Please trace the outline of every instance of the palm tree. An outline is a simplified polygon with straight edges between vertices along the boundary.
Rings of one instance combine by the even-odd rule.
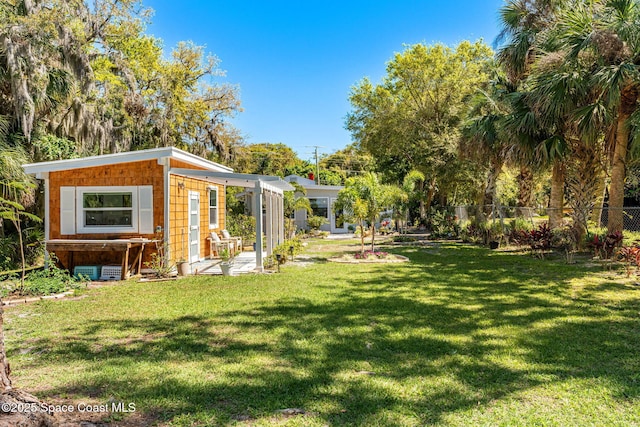
[[[289,182],[296,189],[293,191],[285,191],[283,196],[285,223],[285,232],[286,238],[290,238],[295,232],[295,227],[294,216],[296,211],[300,210],[304,210],[309,214],[313,213],[309,199],[305,197],[306,189],[296,182]]]
[[[486,215],[490,213],[495,202],[497,181],[511,149],[511,139],[504,132],[504,121],[510,112],[510,106],[507,98],[509,93],[513,91],[513,85],[496,69],[494,73],[494,78],[490,83],[487,90],[478,90],[472,101],[470,111],[470,118],[462,129],[462,137],[460,141],[460,154],[464,157],[469,157],[476,160],[488,162],[487,177],[481,204]]]
[[[565,0],[510,0],[500,10],[500,21],[502,25],[502,31],[496,40],[497,44],[504,42],[498,51],[497,57],[499,63],[505,70],[510,81],[518,89],[511,95],[512,113],[506,120],[505,126],[517,141],[522,153],[534,164],[552,166],[551,192],[549,207],[549,224],[551,228],[560,227],[564,202],[565,160],[567,151],[564,139],[553,130],[545,129],[532,109],[528,101],[532,98],[528,93],[526,82],[536,61],[536,55]]]
[[[334,205],[335,209],[342,210],[345,214],[346,220],[350,222],[358,222],[361,232],[361,252],[364,252],[364,234],[363,232],[365,220],[369,224],[371,232],[371,251],[375,251],[375,222],[379,218],[380,212],[394,204],[395,200],[400,197],[399,188],[389,185],[380,184],[377,175],[368,171],[364,175],[347,179],[344,189],[340,190],[336,201]]]
[[[393,203],[393,215],[397,225],[397,229],[401,232],[404,230],[409,218],[409,203],[412,198],[416,196],[420,197],[424,196],[422,192],[417,191],[416,184],[425,181],[425,176],[422,172],[415,170],[411,170],[404,178],[401,186],[398,192],[398,196]]]
[[[550,41],[557,45],[556,51],[563,55],[563,60],[573,64],[588,75],[589,90],[593,101],[577,112],[576,117],[582,130],[594,132],[594,130],[604,136],[611,166],[609,194],[609,215],[608,232],[621,231],[623,227],[623,208],[627,158],[631,139],[630,120],[637,110],[640,93],[640,13],[637,1],[631,0],[607,0],[588,2],[571,2],[570,7],[564,8],[558,19],[557,31],[551,34]],[[611,126],[611,132],[603,132],[602,127],[607,125]]]

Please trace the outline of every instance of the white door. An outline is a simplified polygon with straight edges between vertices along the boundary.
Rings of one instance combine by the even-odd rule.
[[[199,261],[200,257],[200,193],[190,191],[189,194],[189,258],[190,262],[195,262]]]
[[[332,197],[330,205],[331,233],[343,233],[347,232],[347,225],[344,221],[342,214],[342,210],[335,211],[334,204],[336,199]]]

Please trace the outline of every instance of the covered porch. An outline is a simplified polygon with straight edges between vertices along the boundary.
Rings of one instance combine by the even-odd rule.
[[[251,251],[247,251],[241,253],[233,259],[231,270],[231,275],[237,275],[257,272],[256,252]],[[190,273],[193,275],[222,275],[222,271],[219,265],[222,261],[219,259],[205,259],[198,262],[190,264]]]
[[[278,177],[259,175],[209,171],[178,168],[170,168],[170,174],[194,178],[225,186],[233,186],[245,188],[245,192],[251,195],[251,210],[256,220],[256,247],[255,252],[249,252],[241,254],[234,260],[244,269],[248,268],[248,258],[252,258],[252,262],[255,266],[252,270],[259,271],[264,271],[263,259],[272,254],[275,247],[284,242],[284,215],[283,192],[295,190],[292,186]],[[195,271],[198,263],[194,263],[191,271]]]

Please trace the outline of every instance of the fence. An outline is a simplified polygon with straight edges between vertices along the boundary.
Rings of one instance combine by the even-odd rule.
[[[549,214],[553,214],[552,208],[536,207],[518,207],[508,206],[488,205],[486,206],[458,206],[451,208],[460,223],[479,217],[483,217],[489,221],[503,221],[515,218],[520,217],[532,222],[532,224],[548,219]],[[574,218],[578,218],[584,222],[587,229],[594,227],[607,227],[609,212],[615,209],[620,210],[620,208],[603,207],[587,209],[577,215],[574,209],[570,208],[563,208],[560,217],[569,223]],[[640,231],[640,207],[622,207],[623,215],[623,230],[632,231]]]

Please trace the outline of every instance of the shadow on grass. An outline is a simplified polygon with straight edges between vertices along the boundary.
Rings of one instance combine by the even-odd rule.
[[[430,250],[395,248],[394,252],[411,257],[411,264],[366,266],[332,270],[337,277],[317,280],[329,295],[326,299],[285,296],[276,304],[261,304],[213,315],[190,314],[166,320],[155,319],[91,321],[63,333],[61,341],[39,341],[36,345],[43,354],[32,363],[47,364],[47,360],[96,361],[121,368],[122,377],[114,377],[113,371],[88,374],[81,384],[69,384],[46,391],[48,395],[94,395],[105,399],[112,395],[147,404],[141,408],[167,420],[186,414],[205,418],[207,423],[224,424],[244,416],[269,417],[282,408],[299,407],[311,410],[331,425],[367,425],[380,420],[382,412],[409,413],[421,423],[440,422],[447,414],[475,407],[538,385],[573,378],[608,380],[616,388],[611,392],[621,400],[640,396],[640,380],[637,297],[608,306],[587,291],[575,296],[569,282],[586,274],[578,268],[470,247],[458,246]],[[168,365],[161,378],[147,378],[135,366],[144,363]],[[180,376],[180,366],[205,361],[200,381]],[[112,339],[106,331],[117,331],[126,338]]]

